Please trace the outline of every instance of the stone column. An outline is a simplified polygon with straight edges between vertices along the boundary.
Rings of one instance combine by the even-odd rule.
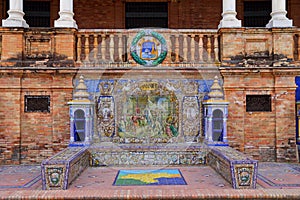
[[[223,10],[222,17],[223,17],[219,24],[218,28],[232,28],[241,27],[241,20],[238,20],[236,17],[237,14],[236,9],[236,0],[223,0]]]
[[[23,0],[10,0],[9,3],[9,8],[8,12],[7,12],[9,16],[7,19],[3,20],[2,21],[2,26],[5,27],[21,27],[28,28],[29,26],[23,18],[24,14],[23,9]]]
[[[54,27],[69,28],[75,28],[77,29],[78,27],[75,20],[73,18],[74,15],[73,10],[73,0],[60,0],[60,9],[59,16],[60,16],[58,20],[55,20],[54,25]]]
[[[266,26],[267,28],[280,27],[292,27],[293,25],[293,21],[287,18],[286,15],[287,14],[286,7],[286,0],[272,0],[272,10],[271,17],[272,17],[268,24]]]

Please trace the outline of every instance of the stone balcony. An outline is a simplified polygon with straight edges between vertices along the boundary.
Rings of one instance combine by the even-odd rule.
[[[222,29],[179,29],[175,30],[169,29],[151,29],[162,35],[166,41],[167,45],[167,56],[164,61],[159,65],[162,67],[175,67],[184,68],[210,66],[251,67],[260,67],[297,66],[297,63],[300,58],[300,30],[296,28],[280,28],[276,29],[256,28],[224,28]],[[43,67],[108,68],[128,68],[142,66],[135,62],[130,53],[131,44],[135,36],[141,30],[137,29],[126,30],[124,29],[85,29],[33,28],[29,29],[17,28],[0,28],[0,45],[1,67]]]

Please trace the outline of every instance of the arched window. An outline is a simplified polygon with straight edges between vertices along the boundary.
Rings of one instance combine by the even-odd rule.
[[[223,141],[223,112],[220,110],[218,109],[213,111],[213,141]]]
[[[83,110],[76,110],[74,114],[74,141],[77,142],[84,142],[85,140],[85,122],[86,124],[85,118],[85,114]]]

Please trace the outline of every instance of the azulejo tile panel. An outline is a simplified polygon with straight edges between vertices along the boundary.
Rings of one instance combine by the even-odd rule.
[[[189,80],[183,79],[142,79],[103,79],[99,80],[95,79],[90,79],[84,80],[91,98],[89,99],[95,101],[97,117],[95,121],[97,127],[95,135],[101,141],[112,141],[118,143],[150,143],[189,142],[197,141],[199,136],[202,134],[201,123],[202,114],[201,109],[201,104],[214,80],[199,80],[193,79]]]

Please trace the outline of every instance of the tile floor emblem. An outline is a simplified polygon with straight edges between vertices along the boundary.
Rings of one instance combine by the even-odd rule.
[[[161,169],[159,170],[119,170],[116,176],[115,180],[113,184],[115,186],[119,186],[140,185],[187,185],[187,184],[179,169]]]

